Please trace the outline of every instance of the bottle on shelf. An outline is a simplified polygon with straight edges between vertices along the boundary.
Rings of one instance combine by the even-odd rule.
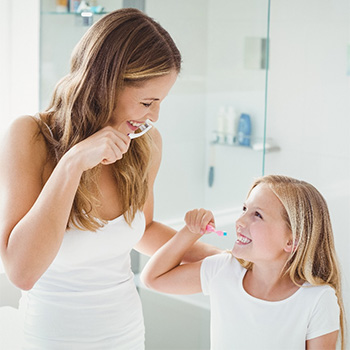
[[[61,13],[66,13],[68,10],[68,0],[56,0],[56,12]]]
[[[223,106],[221,106],[219,110],[219,112],[217,116],[217,127],[216,131],[217,135],[217,142],[221,143],[225,143],[226,125],[226,116],[225,107]]]
[[[251,144],[251,120],[250,115],[243,113],[242,113],[240,117],[238,129],[238,144],[242,146],[247,146],[248,148]]]
[[[238,120],[238,118],[237,114],[235,110],[232,106],[229,106],[228,111],[226,115],[226,143],[230,145],[233,145],[237,143]]]

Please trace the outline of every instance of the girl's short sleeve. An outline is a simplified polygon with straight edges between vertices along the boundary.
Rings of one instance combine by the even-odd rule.
[[[232,255],[226,252],[216,255],[210,256],[204,259],[201,265],[200,274],[201,283],[202,291],[204,295],[209,295],[211,287],[211,282],[222,268],[232,261]]]
[[[332,332],[340,329],[340,310],[335,292],[333,288],[329,287],[330,288],[325,289],[319,298],[318,302],[316,304],[311,316],[306,337],[307,340],[315,338]]]

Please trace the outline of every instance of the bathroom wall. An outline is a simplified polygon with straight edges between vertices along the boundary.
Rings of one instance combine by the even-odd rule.
[[[34,113],[38,110],[39,102],[39,58],[38,54],[39,50],[39,19],[40,13],[39,9],[40,1],[38,0],[25,1],[17,0],[1,0],[2,17],[0,23],[0,38],[1,42],[0,61],[0,115],[2,126],[0,133],[4,131],[5,128],[12,119],[20,115]]]
[[[208,0],[208,21],[207,82],[207,140],[212,139],[212,131],[217,129],[217,115],[221,106],[233,106],[238,116],[242,113],[247,113],[251,116],[252,126],[252,143],[263,140],[264,129],[265,81],[266,75],[265,66],[261,67],[247,64],[248,58],[246,48],[248,40],[253,38],[257,40],[266,38],[267,33],[268,1],[255,0],[249,1]],[[250,148],[240,147],[215,146],[215,176],[213,186],[209,188],[207,178],[205,183],[206,197],[205,203],[207,207],[219,212],[232,208],[240,209],[254,177],[262,175],[263,154]],[[211,151],[207,142],[207,162],[206,177],[208,172]],[[260,56],[263,52],[253,52],[254,57],[258,61],[265,58]]]
[[[146,2],[146,12],[166,28],[173,38],[182,54],[183,66],[179,77],[168,97],[162,103],[160,117],[157,126],[163,136],[163,157],[155,187],[155,218],[161,221],[182,219],[187,210],[204,205],[205,156],[206,138],[206,83],[207,65],[206,60],[208,40],[207,35],[207,26],[208,6],[207,1],[197,0],[188,1],[184,0],[163,2],[163,0],[151,0]]]
[[[349,97],[350,93],[349,58],[350,26],[350,2],[346,0],[329,1],[325,0],[309,1],[298,0],[294,1],[281,0],[271,2],[271,48],[268,93],[267,120],[267,134],[278,141],[281,148],[280,152],[266,154],[266,173],[282,173],[309,181],[317,187],[327,200],[332,219],[336,245],[343,272],[344,293],[348,316],[350,312],[350,260],[348,252],[350,247],[350,117]]]
[[[180,222],[187,209],[206,206],[219,214],[240,207],[253,178],[262,174],[262,152],[254,152],[250,149],[240,147],[214,146],[215,157],[214,184],[210,189],[208,183],[210,145],[216,125],[217,114],[221,106],[233,106],[239,114],[244,112],[251,114],[253,126],[253,137],[263,139],[265,84],[265,69],[246,69],[244,50],[247,38],[266,38],[267,20],[267,1],[254,0],[247,3],[239,1],[206,0],[166,2],[159,0],[148,0],[146,4],[146,12],[157,20],[169,31],[176,42],[183,56],[183,69],[174,88],[163,103],[160,121],[156,124],[163,136],[164,149],[162,162],[155,189],[155,215],[158,220]]]

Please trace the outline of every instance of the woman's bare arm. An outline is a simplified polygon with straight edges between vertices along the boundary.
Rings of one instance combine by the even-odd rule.
[[[23,117],[16,120],[11,126],[3,141],[0,154],[0,252],[6,271],[11,281],[20,288],[26,290],[31,289],[35,283],[46,270],[56,256],[62,241],[76,192],[83,172],[103,161],[105,165],[114,162],[121,157],[127,151],[129,144],[128,137],[119,133],[108,127],[93,135],[75,146],[63,156],[46,180],[44,175],[47,168],[47,152],[44,139],[38,133],[37,123],[30,117]]]

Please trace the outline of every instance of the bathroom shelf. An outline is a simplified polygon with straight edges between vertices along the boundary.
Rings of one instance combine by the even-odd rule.
[[[65,11],[67,12],[50,11],[44,11],[40,13],[43,15],[50,15],[57,16],[55,15],[62,16],[71,16],[73,15],[78,16],[82,14],[80,13],[75,12],[71,12]],[[102,11],[104,12],[96,12],[98,13],[92,12],[93,15],[104,15],[110,13],[108,12]]]
[[[250,146],[246,146],[235,143],[236,144],[231,144],[226,142],[214,141],[211,142],[212,145],[215,145],[229,147],[239,149],[245,149],[255,151],[275,152],[280,150],[280,148],[273,140],[269,139],[265,141],[265,145],[263,141],[256,140],[256,141],[253,140],[251,145]]]

